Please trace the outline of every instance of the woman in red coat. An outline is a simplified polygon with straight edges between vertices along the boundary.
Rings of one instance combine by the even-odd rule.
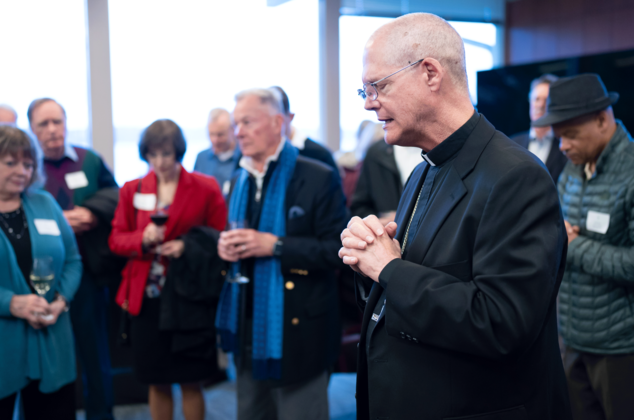
[[[144,178],[126,183],[120,191],[120,200],[116,211],[109,243],[113,252],[131,258],[123,271],[123,278],[115,300],[132,315],[131,336],[135,372],[140,381],[149,384],[149,403],[152,417],[156,419],[172,419],[173,403],[170,384],[177,383],[181,385],[184,415],[187,420],[204,419],[204,403],[200,382],[213,375],[216,368],[214,360],[201,360],[173,354],[170,349],[171,337],[169,332],[159,331],[160,295],[166,280],[167,267],[170,259],[178,258],[184,253],[185,243],[179,237],[195,226],[208,226],[222,231],[226,225],[227,209],[219,187],[212,177],[186,171],[180,164],[187,147],[181,130],[172,120],[158,120],[148,126],[142,135],[139,147],[140,157],[149,163],[151,170]],[[164,226],[157,226],[151,219],[152,214],[166,214],[168,218]]]

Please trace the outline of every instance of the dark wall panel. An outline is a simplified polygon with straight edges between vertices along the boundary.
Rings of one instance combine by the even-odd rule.
[[[506,14],[506,63],[512,65],[547,60],[552,60],[571,56],[593,54],[634,48],[634,0],[521,0],[507,3]]]

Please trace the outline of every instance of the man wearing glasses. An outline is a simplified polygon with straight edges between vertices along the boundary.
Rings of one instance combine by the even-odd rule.
[[[365,309],[360,340],[357,385],[358,419],[392,418],[401,420],[416,419],[570,419],[570,405],[557,341],[556,298],[565,265],[566,235],[556,190],[544,165],[525,149],[512,142],[472,108],[468,91],[463,43],[456,31],[444,20],[434,15],[421,13],[403,16],[378,29],[366,44],[360,96],[365,100],[365,109],[375,111],[379,120],[384,122],[386,143],[421,148],[424,161],[415,169],[403,191],[394,222],[383,226],[376,216],[353,218],[341,235],[343,247],[338,255],[357,272],[358,303]]]

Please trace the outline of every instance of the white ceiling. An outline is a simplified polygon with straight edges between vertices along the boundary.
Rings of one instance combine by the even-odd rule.
[[[341,0],[341,15],[354,15],[388,17],[397,17],[407,13],[416,12],[424,12],[433,13],[449,20],[455,20],[500,23],[505,21],[505,2],[514,0]],[[267,0],[269,6],[274,6],[293,0]]]

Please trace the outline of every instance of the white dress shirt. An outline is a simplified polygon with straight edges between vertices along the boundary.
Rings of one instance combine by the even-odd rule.
[[[415,167],[422,162],[421,149],[414,147],[407,147],[395,146],[393,147],[396,164],[400,174],[402,184],[404,185]]]
[[[535,155],[545,164],[551,149],[554,138],[554,134],[551,128],[548,132],[543,138],[539,139],[537,137],[534,128],[531,128],[529,135],[530,141],[529,139],[528,150]]]

